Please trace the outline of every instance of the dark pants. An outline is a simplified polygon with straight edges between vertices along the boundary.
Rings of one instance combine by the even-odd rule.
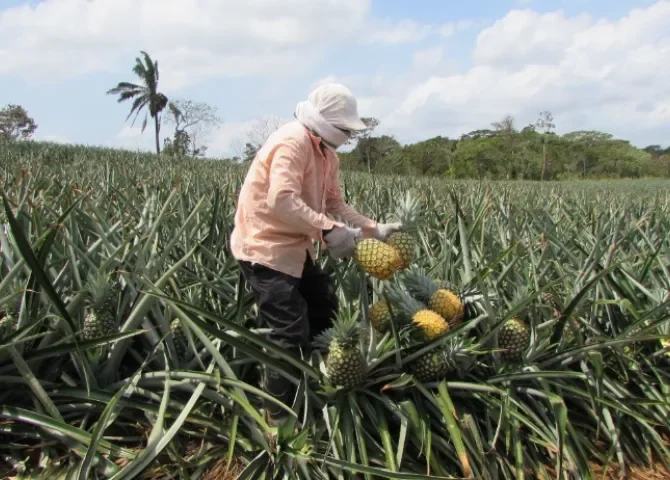
[[[268,339],[283,347],[292,353],[299,355],[301,349],[307,350],[311,341],[319,334],[331,326],[338,308],[338,300],[332,278],[312,261],[307,253],[302,278],[299,279],[264,266],[243,261],[239,262],[242,273],[253,291],[262,324],[271,329]],[[264,390],[275,398],[287,405],[291,406],[295,393],[295,386],[273,369],[266,366],[264,376]],[[272,417],[279,417],[287,413],[268,401],[264,406]]]

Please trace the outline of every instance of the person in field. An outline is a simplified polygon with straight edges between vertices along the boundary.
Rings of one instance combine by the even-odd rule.
[[[232,254],[238,262],[243,275],[253,291],[261,319],[271,331],[268,338],[292,353],[299,354],[315,336],[331,326],[338,308],[338,300],[332,278],[316,264],[314,242],[319,242],[334,259],[351,257],[358,239],[372,237],[385,241],[389,235],[403,227],[398,223],[382,224],[370,219],[345,203],[340,187],[339,160],[335,151],[356,133],[368,128],[358,115],[356,99],[348,88],[339,84],[328,84],[316,88],[306,100],[297,104],[293,120],[277,129],[259,150],[251,164],[240,193],[230,242]],[[294,385],[266,365],[263,388],[269,394],[290,407],[295,393]],[[286,412],[270,402],[265,402],[265,418],[274,426],[285,417]]]

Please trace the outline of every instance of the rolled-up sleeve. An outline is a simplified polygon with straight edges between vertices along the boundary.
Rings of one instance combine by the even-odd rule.
[[[267,196],[267,205],[277,216],[300,232],[317,241],[322,241],[322,231],[330,229],[341,224],[330,219],[326,216],[311,209],[301,198],[302,183],[308,156],[301,152],[297,141],[289,139],[282,143],[274,152],[269,171],[269,186]]]
[[[346,203],[340,186],[340,178],[339,161],[336,159],[327,191],[326,208],[328,214],[338,217],[354,226],[361,229],[364,237],[371,237],[375,234],[377,223],[359,212],[351,206]]]

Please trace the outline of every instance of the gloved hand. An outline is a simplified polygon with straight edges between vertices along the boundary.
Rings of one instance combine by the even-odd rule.
[[[352,228],[345,226],[341,227],[335,227],[328,233],[324,236],[324,240],[327,246],[330,256],[336,259],[352,256],[355,250],[356,243],[362,236],[361,228]]]
[[[377,224],[375,235],[375,239],[382,241],[386,241],[391,234],[397,232],[401,230],[403,225],[399,222],[394,223],[388,223],[384,224],[384,223]]]

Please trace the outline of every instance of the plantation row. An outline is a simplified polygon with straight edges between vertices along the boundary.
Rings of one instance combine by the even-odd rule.
[[[245,169],[212,161],[186,161],[111,150],[19,143],[0,148],[0,183],[4,196],[0,219],[0,379],[6,388],[0,389],[0,476],[30,472],[42,478],[150,478],[267,478],[509,478],[596,478],[595,472],[612,467],[623,475],[636,468],[670,468],[670,271],[670,183],[664,181],[592,183],[478,183],[349,173],[343,177],[346,200],[368,215],[383,222],[400,209],[408,191],[421,213],[412,240],[412,264],[386,277],[367,273],[358,259],[335,262],[320,252],[319,262],[337,277],[341,307],[336,329],[317,340],[306,358],[296,358],[267,342],[256,319],[253,298],[227,248],[237,196]],[[274,363],[299,389],[292,409],[301,428],[288,425],[273,444],[265,435],[270,429],[259,412],[263,399],[260,365]],[[416,312],[433,313],[428,335]]]

